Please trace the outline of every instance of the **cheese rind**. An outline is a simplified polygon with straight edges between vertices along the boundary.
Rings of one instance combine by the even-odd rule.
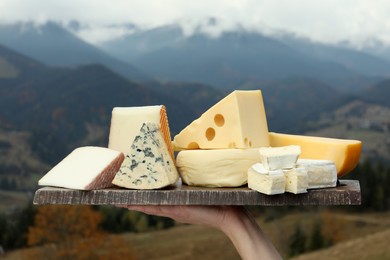
[[[251,148],[269,146],[268,135],[268,129],[263,101],[261,91],[257,90],[253,91],[234,91],[205,112],[198,119],[194,121],[174,137],[174,145],[176,150],[191,149],[208,149]]]
[[[159,127],[153,123],[144,123],[140,130],[138,135],[136,135],[132,144],[123,162],[112,183],[118,186],[133,189],[157,189],[174,184],[179,180],[179,175]]]
[[[127,107],[117,107],[113,108],[112,113],[108,148],[123,152],[125,154],[129,151],[130,147],[143,124],[148,122],[157,124],[156,125],[160,128],[172,158],[174,160],[173,150],[167,116],[165,106],[161,105],[157,105],[153,106]]]
[[[183,183],[194,186],[213,187],[236,187],[241,186],[247,183],[247,171],[249,167],[260,160],[258,149],[222,149],[218,150],[184,150],[179,152],[176,158],[176,164],[182,179]]]
[[[295,167],[295,164],[301,152],[300,147],[295,145],[289,145],[291,146],[275,147],[263,147],[259,149],[260,157],[261,157],[261,161],[266,170],[270,170],[287,169]]]
[[[340,139],[320,137],[283,134],[270,132],[269,134],[270,146],[275,147],[290,145],[299,145],[301,148],[301,153],[300,158],[305,159],[328,160],[333,161],[336,165],[338,177],[343,176],[353,170],[357,165],[359,161],[362,147],[362,142],[357,140]]]
[[[85,147],[81,147],[74,150],[55,166],[39,180],[38,184],[42,186],[51,186],[82,190],[89,190],[106,188],[113,186],[111,183],[115,175],[124,159],[123,153],[106,148],[100,147],[87,146]]]
[[[337,172],[335,164],[331,161],[327,160],[320,160],[302,159],[298,159],[297,163],[297,167],[303,167],[306,169],[308,177],[308,189],[319,188],[336,187],[337,181]]]
[[[284,174],[285,174],[286,182],[285,191],[288,192],[296,194],[302,193],[306,193],[307,192],[308,184],[308,177],[307,170],[303,167],[297,167],[299,168],[294,168],[286,170],[283,170]]]
[[[248,169],[248,187],[253,190],[257,191],[264,194],[270,195],[281,194],[285,192],[285,176],[282,170],[269,171],[264,168],[261,164],[257,163]]]

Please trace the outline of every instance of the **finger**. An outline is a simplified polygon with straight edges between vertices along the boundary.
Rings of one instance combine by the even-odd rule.
[[[129,205],[126,207],[130,210],[133,210],[141,212],[152,215],[163,216],[167,216],[165,211],[165,214],[163,210],[164,209],[160,206],[156,205],[151,206],[133,205]]]
[[[121,204],[116,204],[118,205],[114,205],[115,207],[122,208],[127,208],[128,206],[129,205]]]

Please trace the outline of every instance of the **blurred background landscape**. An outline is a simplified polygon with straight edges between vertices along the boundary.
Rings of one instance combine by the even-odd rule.
[[[234,247],[222,233],[202,227],[178,224],[169,219],[155,217],[111,207],[33,206],[32,200],[39,178],[75,148],[86,145],[107,146],[112,107],[118,106],[139,106],[161,104],[166,106],[173,136],[231,91],[237,89],[261,89],[265,104],[269,131],[362,140],[363,148],[359,167],[343,178],[360,180],[363,205],[346,207],[249,207],[284,257],[300,259],[390,259],[390,250],[387,242],[390,238],[390,61],[390,19],[385,15],[390,6],[359,1],[346,7],[332,2],[316,7],[304,0],[290,5],[283,1],[235,4],[231,1],[183,5],[174,1],[162,6],[156,2],[146,7],[136,1],[99,2],[91,6],[84,2],[55,4],[42,0],[30,6],[22,1],[1,0],[0,5],[0,258],[19,259],[61,258],[70,259],[109,258],[151,259],[239,259]]]

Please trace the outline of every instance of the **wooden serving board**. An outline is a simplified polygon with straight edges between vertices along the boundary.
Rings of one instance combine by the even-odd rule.
[[[76,204],[99,205],[119,205],[123,204],[130,205],[257,205],[272,206],[295,205],[361,205],[361,195],[359,181],[355,180],[340,180],[338,186],[334,188],[318,189],[309,190],[307,193],[297,194],[286,193],[278,195],[265,195],[252,190],[245,186],[237,188],[213,188],[197,187],[178,184],[168,188],[157,190],[132,190],[119,188],[115,188],[87,191],[76,190],[52,187],[44,187],[37,190],[35,194],[33,202],[35,205],[50,204]]]

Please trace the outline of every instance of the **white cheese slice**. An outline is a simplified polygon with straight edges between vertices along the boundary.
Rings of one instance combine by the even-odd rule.
[[[337,183],[337,172],[336,167],[334,162],[327,160],[322,160],[302,159],[298,159],[297,163],[297,167],[303,167],[306,169],[308,176],[308,189],[319,188],[335,187]]]
[[[184,150],[179,152],[176,159],[176,164],[182,179],[183,183],[194,186],[215,187],[236,187],[241,186],[247,183],[247,171],[249,167],[260,160],[258,149],[222,149],[218,150]]]
[[[296,194],[301,193],[305,193],[307,192],[308,184],[308,175],[306,169],[303,167],[297,167],[299,168],[294,168],[286,170],[283,170],[284,173],[286,178],[286,184],[285,188],[286,192],[288,192]]]
[[[301,152],[300,147],[295,145],[289,145],[291,146],[277,147],[263,147],[259,148],[260,155],[262,164],[266,169],[270,170],[287,169],[295,167],[295,164]]]
[[[250,167],[247,172],[248,174],[248,187],[261,193],[269,195],[280,194],[285,193],[285,176],[282,170],[275,170],[270,174],[268,170],[260,164],[256,164],[254,167]]]
[[[107,148],[87,146],[78,148],[73,151],[54,167],[45,175],[39,180],[38,184],[42,186],[54,186],[72,189],[87,190],[107,188],[113,186],[111,183],[115,175],[124,159],[123,153],[113,150]]]
[[[167,147],[159,127],[153,123],[144,123],[139,132],[135,137],[122,165],[116,175],[112,183],[118,186],[134,189],[158,189],[175,183],[179,180],[179,175]]]

